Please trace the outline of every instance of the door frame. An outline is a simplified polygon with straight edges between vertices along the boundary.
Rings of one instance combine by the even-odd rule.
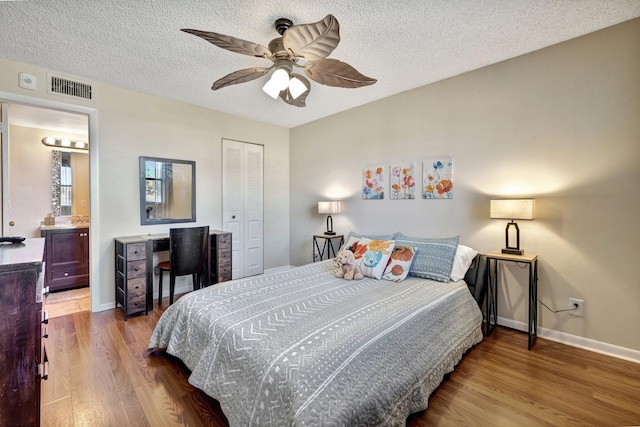
[[[90,256],[90,289],[91,311],[95,312],[100,311],[99,288],[98,281],[94,279],[99,277],[99,262],[100,228],[95,224],[99,224],[98,181],[98,154],[99,150],[98,131],[98,113],[97,109],[51,100],[0,91],[0,102],[27,104],[36,107],[67,111],[67,112],[85,114],[90,118],[88,126],[90,146],[89,152],[90,208],[90,246],[89,250]],[[4,201],[5,196],[4,181],[3,179],[2,197]],[[8,139],[1,142],[8,147]],[[0,216],[4,223],[4,212]],[[2,174],[6,172],[3,167]]]

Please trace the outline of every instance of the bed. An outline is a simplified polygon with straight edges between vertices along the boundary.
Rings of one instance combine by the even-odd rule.
[[[313,263],[283,271],[218,284],[185,295],[167,309],[159,320],[150,340],[149,351],[162,350],[180,359],[191,372],[188,382],[218,400],[231,426],[330,425],[405,425],[408,414],[427,409],[429,396],[460,360],[466,351],[482,340],[482,316],[480,308],[485,291],[483,264],[477,255],[463,280],[443,282],[411,276],[399,282],[370,278],[346,280],[335,277],[335,260]]]

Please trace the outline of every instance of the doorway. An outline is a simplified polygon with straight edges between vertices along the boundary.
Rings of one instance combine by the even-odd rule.
[[[11,99],[0,99],[2,118],[1,144],[2,148],[2,195],[1,236],[15,236],[38,239],[48,231],[58,232],[58,225],[81,225],[88,239],[90,208],[89,114],[69,111],[21,102],[15,102]],[[85,247],[86,269],[85,280],[86,286],[81,303],[84,310],[90,310],[89,247],[88,240]],[[45,225],[53,215],[57,224],[54,228]],[[51,271],[49,263],[46,271]]]

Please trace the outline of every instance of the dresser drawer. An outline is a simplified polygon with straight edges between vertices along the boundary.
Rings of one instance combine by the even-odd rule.
[[[132,279],[127,281],[127,291],[128,299],[133,295],[137,296],[146,292],[146,280],[143,276],[143,278]]]
[[[218,250],[229,249],[230,251],[231,245],[231,240],[229,235],[225,235],[223,236],[218,236],[218,246],[217,244]]]
[[[131,314],[146,311],[146,300],[145,295],[143,292],[140,296],[132,297],[132,295],[128,295],[126,309],[128,314]]]
[[[139,261],[133,261],[127,262],[127,278],[132,279],[146,276],[146,260],[141,260]]]
[[[221,279],[222,278],[230,278],[231,276],[231,265],[220,265],[218,269],[218,273]]]
[[[146,258],[146,254],[145,243],[137,243],[133,244],[129,244],[126,246],[127,256],[127,261],[138,260],[143,260]]]

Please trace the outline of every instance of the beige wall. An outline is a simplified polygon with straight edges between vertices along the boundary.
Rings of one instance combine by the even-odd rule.
[[[49,103],[71,103],[96,111],[97,134],[91,141],[91,177],[98,181],[91,183],[92,295],[97,295],[97,302],[91,306],[94,310],[112,308],[114,303],[114,237],[121,236],[168,232],[168,225],[141,226],[139,212],[138,159],[143,156],[196,160],[197,200],[196,212],[197,222],[188,225],[209,225],[213,228],[221,228],[221,139],[226,138],[260,144],[265,146],[264,169],[265,195],[264,214],[265,268],[289,264],[289,196],[287,191],[289,184],[289,129],[244,119],[194,106],[97,83],[92,84],[96,93],[95,102],[78,101],[65,97],[48,95],[45,88],[46,70],[28,65],[0,59],[0,91],[11,97],[45,100]],[[26,72],[38,77],[38,91],[23,90],[17,86],[19,72]]]
[[[640,351],[640,288],[638,280],[640,220],[640,20],[636,20],[370,104],[291,130],[291,263],[300,264],[311,261],[311,234],[323,231],[326,217],[316,213],[317,200],[338,198],[346,201],[345,213],[334,215],[334,230],[347,234],[350,230],[374,233],[399,232],[426,237],[461,235],[461,242],[484,252],[504,247],[505,221],[488,219],[490,198],[521,196],[537,198],[537,220],[520,222],[522,247],[540,255],[539,298],[553,309],[567,308],[570,296],[585,300],[584,317],[580,318],[563,313],[554,314],[539,306],[540,325],[546,329]],[[454,158],[454,200],[363,201],[360,195],[362,166],[374,163],[415,162],[446,153]],[[502,270],[498,312],[504,323],[526,322],[526,271],[512,265]]]
[[[15,225],[9,234],[18,236],[31,237],[40,237],[40,225],[46,215],[51,212],[51,153],[53,149],[42,144],[41,140],[47,136],[51,136],[52,132],[45,129],[39,129],[13,125],[9,126],[10,144],[9,149],[11,202],[10,207],[10,220],[14,221]],[[88,198],[89,194],[88,185],[88,155],[81,153],[72,153],[72,160],[74,209],[74,213],[81,213],[88,216]],[[67,133],[56,132],[52,134],[59,138],[67,138],[72,140],[85,139],[78,135]],[[81,198],[87,199],[87,206],[79,207]],[[84,157],[84,161],[74,161],[75,155]],[[76,197],[79,198],[76,204]]]

